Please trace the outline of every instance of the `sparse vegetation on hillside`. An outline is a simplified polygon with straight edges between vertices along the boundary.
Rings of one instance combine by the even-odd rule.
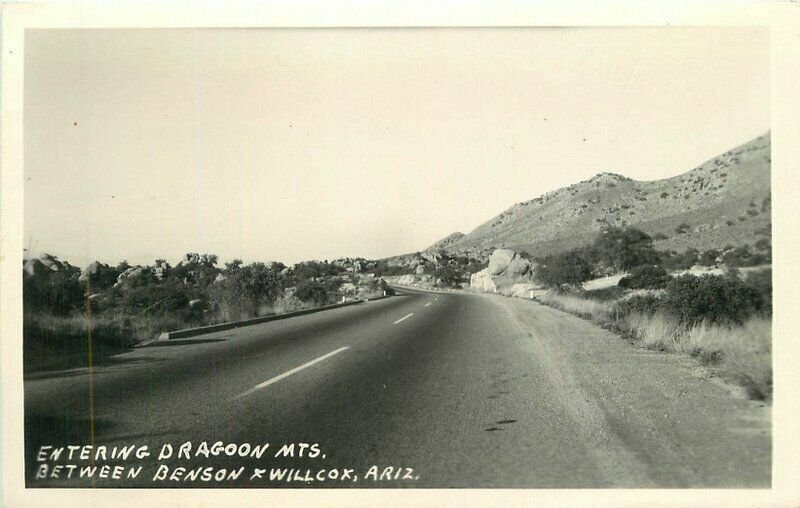
[[[466,234],[447,238],[439,244],[452,253],[485,248],[492,245],[527,251],[539,258],[588,245],[600,231],[609,227],[632,226],[650,235],[658,244],[659,249],[681,252],[693,247],[699,250],[720,249],[728,243],[736,247],[752,242],[757,235],[768,236],[771,209],[770,186],[770,135],[768,134],[718,156],[687,172],[668,179],[653,181],[637,181],[610,173],[604,173],[513,206]]]
[[[404,276],[408,283],[434,288],[451,288],[460,289],[462,285],[468,283],[471,275],[485,268],[488,263],[488,253],[484,252],[463,254],[453,254],[444,249],[433,251],[429,249],[423,252],[381,260],[375,263],[374,274],[386,277],[397,277]]]

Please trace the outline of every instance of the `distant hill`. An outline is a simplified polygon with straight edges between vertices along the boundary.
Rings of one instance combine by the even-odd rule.
[[[513,206],[465,235],[454,233],[434,244],[426,250],[445,250],[452,253],[479,252],[501,247],[523,250],[535,256],[550,254],[589,243],[604,228],[611,226],[634,226],[655,237],[657,249],[682,251],[691,246],[701,250],[732,245],[752,244],[761,237],[771,237],[771,193],[770,189],[771,141],[769,133],[711,159],[700,166],[675,177],[653,181],[637,181],[614,173],[601,173],[592,178]]]

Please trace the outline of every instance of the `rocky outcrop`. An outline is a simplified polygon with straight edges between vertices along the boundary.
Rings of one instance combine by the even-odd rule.
[[[507,249],[497,249],[491,255],[488,267],[472,275],[470,279],[470,288],[483,292],[505,292],[513,287],[517,288],[521,285],[536,287],[533,280],[535,265],[529,260],[524,258],[517,252]]]
[[[487,268],[489,275],[494,276],[500,275],[502,273],[509,267],[516,256],[518,256],[517,253],[512,250],[506,249],[497,249],[492,254],[490,258],[488,267]]]
[[[405,274],[407,275],[393,276],[387,276],[383,279],[390,285],[413,287],[424,289],[437,289],[436,280],[432,275],[428,274],[414,275],[416,274]]]
[[[470,276],[470,288],[477,291],[484,292],[497,292],[497,288],[487,268],[475,273]]]
[[[113,285],[117,287],[125,283],[126,280],[137,277],[143,273],[143,267],[137,265],[137,266],[130,267],[128,268],[118,275],[117,282]]]
[[[81,282],[84,282],[91,277],[93,278],[98,275],[101,270],[109,268],[108,266],[98,261],[94,261],[88,265],[81,273],[78,280]]]
[[[23,272],[25,276],[35,276],[46,275],[53,272],[64,272],[66,268],[71,266],[61,261],[57,257],[43,252],[38,258],[33,258],[26,260],[23,266]]]
[[[178,264],[198,264],[201,260],[201,256],[197,253],[186,253],[182,259]]]
[[[23,266],[23,272],[24,276],[29,277],[34,276],[38,273],[42,271],[47,269],[38,259],[34,258],[32,259],[26,260]]]

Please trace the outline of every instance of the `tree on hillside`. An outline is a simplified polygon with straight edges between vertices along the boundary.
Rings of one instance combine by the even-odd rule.
[[[558,288],[564,286],[578,286],[582,283],[593,278],[592,265],[581,250],[572,250],[561,254],[553,255],[540,259],[535,271],[535,277],[538,282],[547,287],[554,288]]]
[[[659,264],[659,257],[657,252],[654,248],[652,238],[642,231],[634,228],[621,228],[613,227],[603,231],[592,246],[593,255],[598,263],[606,268],[610,268],[617,272],[627,270],[637,266]]]

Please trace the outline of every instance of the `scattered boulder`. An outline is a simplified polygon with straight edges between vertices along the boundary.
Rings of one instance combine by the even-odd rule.
[[[170,267],[164,260],[157,260],[153,269],[153,273],[157,280],[161,281],[166,277]]]
[[[353,295],[358,293],[358,287],[354,284],[350,282],[345,282],[347,283],[343,283],[340,287],[340,291],[345,294],[349,295]]]
[[[127,279],[137,277],[143,272],[143,268],[140,266],[133,266],[135,267],[130,267],[125,270],[119,274],[116,284],[114,286],[116,287],[124,283]]]
[[[39,256],[39,260],[42,265],[49,269],[53,271],[59,271],[63,266],[62,262],[56,257],[46,253],[44,253]]]
[[[78,279],[81,282],[86,282],[89,277],[96,276],[104,268],[108,268],[108,265],[103,264],[98,261],[94,261],[87,266],[81,273]]]
[[[34,258],[26,261],[23,266],[23,274],[27,277],[31,277],[36,275],[43,270],[46,269],[41,263],[38,259]]]
[[[488,267],[472,275],[470,279],[470,288],[483,292],[504,292],[510,288],[520,284],[532,285],[535,266],[530,260],[524,258],[518,253],[509,249],[497,249],[491,255]]]
[[[183,258],[179,264],[197,264],[199,263],[201,258],[199,254],[197,253],[186,253]]]
[[[64,272],[69,265],[62,262],[56,257],[46,253],[43,253],[37,258],[28,259],[23,266],[24,276],[38,276],[47,275],[54,272]]]
[[[501,274],[507,269],[511,262],[517,254],[517,253],[512,250],[506,249],[497,249],[491,255],[487,269],[491,276],[495,276]]]
[[[470,288],[482,292],[489,292],[491,293],[496,292],[497,288],[487,268],[479,271],[471,275],[470,280]]]

